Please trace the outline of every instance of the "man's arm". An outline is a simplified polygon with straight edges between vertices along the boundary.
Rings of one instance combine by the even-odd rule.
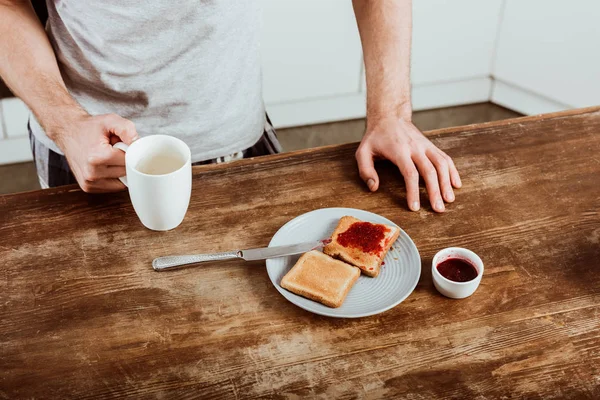
[[[138,136],[133,123],[116,115],[90,116],[70,95],[61,76],[51,44],[29,1],[21,0],[0,0],[0,75],[12,91],[28,105],[48,135],[63,151],[78,182],[84,191],[97,192],[119,190],[125,188],[116,178],[125,175],[123,152],[112,148],[111,143],[111,136],[115,135],[129,144]]]
[[[410,94],[410,57],[412,22],[412,7],[411,0],[353,0],[354,10],[361,38],[366,72],[367,90],[367,128],[363,139],[357,151],[356,156],[361,177],[367,184],[371,192],[377,190],[380,181],[374,166],[374,158],[385,158],[395,163],[404,177],[409,208],[414,211],[420,209],[419,192],[419,174],[423,175],[432,208],[439,213],[445,211],[444,200],[451,203],[455,198],[452,187],[459,188],[461,184],[460,178],[451,158],[432,144],[412,123],[412,110]]]

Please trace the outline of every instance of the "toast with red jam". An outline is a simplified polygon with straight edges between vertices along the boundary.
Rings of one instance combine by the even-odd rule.
[[[375,277],[379,274],[383,260],[394,242],[398,238],[400,231],[399,227],[367,222],[350,216],[344,216],[340,220],[331,237],[332,241],[323,248],[324,253],[353,265],[361,269],[362,273],[371,277]]]

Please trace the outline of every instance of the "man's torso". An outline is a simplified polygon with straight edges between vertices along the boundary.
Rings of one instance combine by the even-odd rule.
[[[158,1],[107,0],[99,2],[88,0],[48,0],[49,21],[46,27],[64,79],[71,94],[90,114],[116,113],[134,122],[140,135],[161,133],[179,137],[191,147],[195,162],[236,152],[251,146],[262,135],[264,124],[264,107],[262,101],[259,43],[260,11],[255,1],[219,0],[177,0],[168,2]],[[44,134],[36,121],[32,121],[33,133],[52,148],[57,149]]]

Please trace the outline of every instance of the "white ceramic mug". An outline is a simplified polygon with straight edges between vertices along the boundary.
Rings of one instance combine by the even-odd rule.
[[[116,143],[114,147],[125,152],[126,168],[126,177],[119,178],[128,188],[130,197],[135,211],[144,226],[152,230],[165,231],[177,227],[183,220],[188,208],[191,195],[191,183],[192,179],[191,166],[191,152],[188,146],[181,140],[170,136],[162,135],[152,135],[138,139],[129,146],[122,142]],[[169,160],[174,167],[169,172],[161,173],[161,165],[152,165],[153,161],[157,163],[165,159]],[[149,173],[141,172],[140,168],[146,171],[153,170]],[[163,166],[166,172],[168,167]]]

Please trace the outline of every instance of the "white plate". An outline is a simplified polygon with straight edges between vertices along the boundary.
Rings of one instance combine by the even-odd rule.
[[[268,274],[276,289],[290,302],[308,311],[325,316],[345,318],[355,318],[369,316],[383,312],[396,306],[410,295],[419,281],[421,269],[421,260],[417,248],[409,236],[402,229],[399,237],[385,257],[379,277],[373,278],[361,275],[349,293],[342,306],[338,308],[331,308],[288,291],[280,286],[281,279],[297,261],[300,255],[276,258],[266,260]],[[271,240],[269,247],[312,241],[330,237],[340,218],[347,215],[369,222],[396,225],[389,220],[372,212],[349,208],[327,208],[317,210],[298,216],[281,227]]]

